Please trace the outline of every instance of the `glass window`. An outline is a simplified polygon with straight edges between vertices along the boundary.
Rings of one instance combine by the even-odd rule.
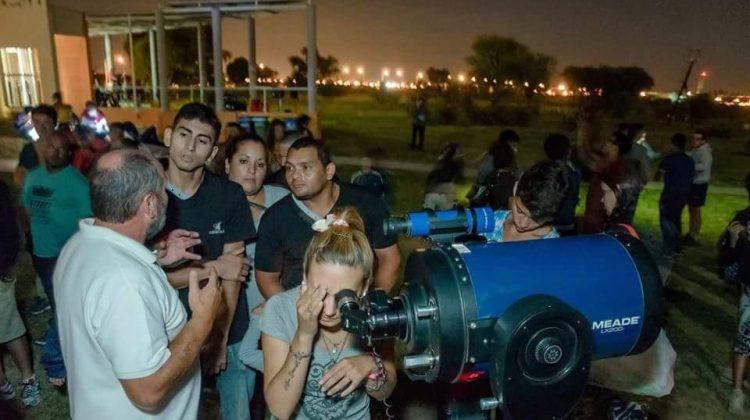
[[[0,69],[2,72],[2,78],[4,97],[3,99],[7,107],[19,108],[25,106],[32,106],[41,102],[40,94],[41,88],[39,77],[37,53],[35,49],[29,48],[14,48],[0,48]]]

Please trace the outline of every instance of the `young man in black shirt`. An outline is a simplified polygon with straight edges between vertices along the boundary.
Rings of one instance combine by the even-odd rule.
[[[334,181],[335,165],[330,160],[330,155],[320,142],[307,138],[297,140],[290,148],[287,156],[285,175],[292,193],[278,202],[267,210],[259,227],[255,261],[256,277],[260,291],[266,298],[299,285],[302,280],[302,262],[305,250],[313,235],[312,224],[330,213],[332,209],[349,206],[356,207],[364,220],[366,233],[377,259],[374,283],[375,287],[390,291],[394,285],[400,260],[395,236],[384,236],[383,221],[390,215],[382,200],[365,190],[355,186]]]
[[[179,296],[189,314],[188,293],[188,273],[198,267],[199,279],[207,279],[210,267],[214,267],[223,281],[222,292],[226,306],[223,316],[217,317],[212,342],[204,358],[204,370],[218,374],[217,383],[219,391],[222,418],[249,419],[248,402],[252,392],[248,397],[242,370],[246,368],[239,362],[237,351],[250,322],[246,296],[242,288],[250,267],[244,253],[245,241],[256,234],[245,196],[241,186],[211,173],[205,169],[205,164],[218,152],[217,141],[221,127],[219,120],[211,109],[202,104],[192,103],[182,107],[175,118],[173,128],[165,130],[164,143],[169,149],[167,220],[164,233],[178,228],[199,232],[201,243],[195,251],[204,258],[198,263],[168,271],[168,280],[179,292]]]

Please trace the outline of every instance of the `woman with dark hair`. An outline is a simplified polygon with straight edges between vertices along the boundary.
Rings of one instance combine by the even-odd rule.
[[[623,176],[622,164],[619,160],[619,144],[623,142],[617,138],[625,134],[614,133],[607,141],[603,142],[595,153],[592,163],[594,174],[589,183],[589,187],[586,198],[586,204],[580,232],[584,234],[593,234],[603,232],[611,222],[617,218],[618,204],[620,200],[620,186]]]
[[[733,218],[722,237],[720,243],[720,252],[721,264],[724,269],[723,275],[725,279],[737,283],[740,288],[739,322],[733,352],[731,375],[732,388],[729,398],[729,411],[734,414],[741,415],[745,413],[744,404],[745,397],[743,388],[748,370],[748,360],[750,360],[750,206],[738,212]],[[750,173],[745,178],[745,187],[749,197],[750,195]]]
[[[265,142],[259,137],[250,133],[242,133],[226,142],[224,169],[228,179],[239,184],[242,188],[248,200],[249,210],[257,231],[261,219],[266,209],[289,193],[288,190],[275,186],[263,185],[268,173],[268,152]],[[252,398],[255,387],[256,370],[263,371],[262,354],[259,348],[260,331],[259,326],[260,306],[265,302],[258,289],[253,270],[249,271],[245,290],[250,316],[250,324],[238,352],[239,360],[253,369],[243,366],[228,366],[226,370],[235,369],[235,378],[243,378],[232,382],[231,386],[235,388],[232,392],[239,400],[246,403],[240,407],[234,405],[225,408],[222,400],[222,413],[235,413],[228,418],[250,419],[247,402]],[[254,260],[257,237],[246,243],[246,255]]]
[[[277,144],[281,142],[285,136],[286,130],[284,121],[274,118],[270,123],[268,128],[266,141],[267,149],[271,151],[274,151]],[[271,171],[274,172],[278,171],[280,168],[280,164],[271,156],[273,160],[271,162]]]

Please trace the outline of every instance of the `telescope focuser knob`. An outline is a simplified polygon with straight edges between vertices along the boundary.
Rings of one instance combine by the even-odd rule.
[[[562,343],[558,339],[551,337],[540,340],[535,349],[535,358],[540,364],[553,365],[557,363],[562,359],[563,355]]]

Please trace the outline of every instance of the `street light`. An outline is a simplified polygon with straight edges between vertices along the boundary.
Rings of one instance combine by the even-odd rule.
[[[365,71],[363,65],[362,67],[361,65],[357,67],[356,71],[358,75],[363,76]]]
[[[420,80],[424,78],[424,76],[423,72],[419,71],[418,73],[417,71],[417,80]]]
[[[344,66],[342,69],[343,74],[347,75],[350,73],[350,69],[349,66]]]
[[[382,75],[385,79],[385,77],[389,77],[390,73],[389,69],[388,68],[384,68],[382,71]]]
[[[466,77],[465,76],[463,73],[459,73],[458,77],[458,81],[461,83],[465,82]]]
[[[399,77],[403,77],[403,70],[399,68],[399,69],[396,70],[396,76]]]

